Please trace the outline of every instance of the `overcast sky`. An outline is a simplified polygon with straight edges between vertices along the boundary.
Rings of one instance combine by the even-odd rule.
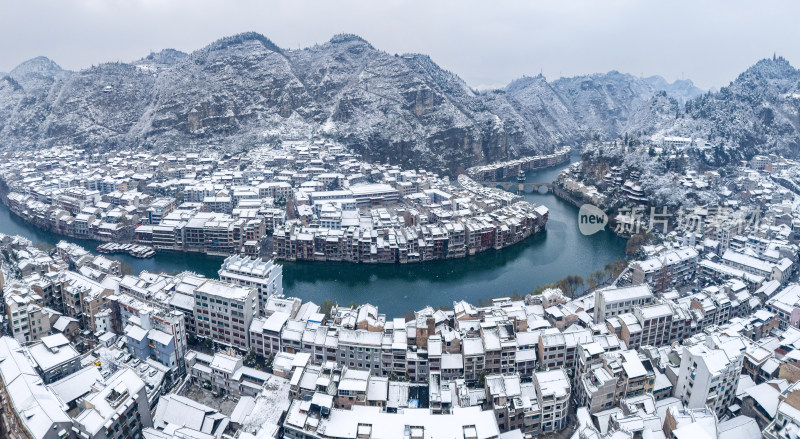
[[[379,49],[392,53],[416,52],[429,54],[436,63],[458,74],[472,87],[502,86],[517,77],[542,73],[549,79],[614,70],[645,76],[659,74],[669,80],[689,78],[702,88],[723,86],[757,60],[778,53],[796,65],[800,58],[800,2],[780,1],[542,1],[462,0],[458,1],[332,0],[321,1],[97,0],[0,0],[0,71],[9,71],[22,61],[44,54],[65,68],[74,70],[108,61],[131,61],[166,47],[189,52],[227,35],[248,31],[260,32],[282,47],[297,48],[327,41],[332,35],[343,32],[359,34]]]

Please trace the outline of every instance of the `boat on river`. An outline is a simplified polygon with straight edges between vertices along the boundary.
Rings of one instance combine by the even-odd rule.
[[[155,255],[155,251],[153,248],[146,246],[131,244],[122,244],[109,242],[101,245],[96,248],[98,252],[106,254],[113,254],[126,253],[134,257],[141,258],[150,258]]]

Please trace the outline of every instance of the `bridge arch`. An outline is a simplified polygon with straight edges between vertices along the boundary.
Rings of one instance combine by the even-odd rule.
[[[537,182],[527,182],[521,183],[517,182],[491,181],[483,181],[479,183],[485,187],[490,187],[503,190],[514,193],[523,193],[530,194],[536,192],[540,194],[545,194],[553,191],[553,183]]]

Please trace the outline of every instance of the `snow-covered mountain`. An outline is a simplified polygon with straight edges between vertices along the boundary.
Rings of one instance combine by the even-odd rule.
[[[472,91],[458,76],[444,70],[424,55],[392,55],[376,49],[358,36],[340,35],[323,44],[300,50],[282,50],[261,34],[247,33],[221,39],[189,55],[169,49],[130,63],[106,63],[77,72],[66,72],[44,57],[25,62],[0,82],[0,146],[21,148],[72,143],[90,148],[137,146],[157,148],[183,148],[216,147],[235,150],[281,138],[319,133],[345,142],[370,159],[450,170],[520,154],[552,150],[554,139],[546,138],[540,143],[532,143],[524,127],[489,108],[484,97]]]
[[[694,98],[703,94],[703,90],[696,87],[692,81],[688,79],[677,80],[671,83],[667,82],[663,77],[655,75],[643,79],[647,82],[657,91],[663,91],[669,96],[675,99],[682,105],[686,102]]]
[[[549,83],[542,76],[520,78],[503,89],[477,93],[456,75],[443,69],[424,54],[386,54],[355,35],[338,35],[325,43],[298,50],[281,49],[263,35],[246,33],[221,39],[190,54],[168,49],[129,63],[106,63],[76,72],[65,71],[47,58],[38,57],[24,63],[0,78],[0,147],[22,148],[68,144],[94,148],[133,146],[161,149],[214,147],[234,151],[283,138],[321,135],[344,142],[368,159],[448,171],[516,156],[542,152],[589,138],[611,139],[623,135],[651,135],[655,133],[726,136],[756,149],[760,139],[784,141],[798,134],[791,121],[796,121],[797,72],[784,61],[763,61],[716,94],[695,97],[702,92],[687,81],[668,83],[660,77],[642,78],[616,72],[560,79]],[[754,115],[761,119],[754,125],[745,119]]]
[[[615,71],[607,73],[565,78],[548,83],[543,77],[525,78],[512,82],[506,89],[509,98],[529,118],[544,118],[543,125],[559,133],[571,142],[594,138],[611,139],[627,133],[634,135],[644,128],[637,122],[651,117],[652,100],[665,98],[673,100],[678,107],[683,100],[703,93],[688,81],[669,83],[660,77],[641,78]]]
[[[800,151],[800,72],[780,56],[759,61],[740,75],[727,86],[714,93],[708,93],[687,102],[684,113],[670,121],[663,121],[655,125],[654,133],[684,135],[708,138],[715,144],[727,146],[734,159],[748,158],[753,155],[774,152],[797,158]]]

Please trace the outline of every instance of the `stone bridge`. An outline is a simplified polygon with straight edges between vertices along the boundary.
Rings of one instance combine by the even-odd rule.
[[[524,182],[524,183],[509,181],[482,181],[478,182],[485,187],[499,188],[512,193],[529,193],[538,192],[541,194],[545,194],[553,191],[553,183],[535,182]]]

